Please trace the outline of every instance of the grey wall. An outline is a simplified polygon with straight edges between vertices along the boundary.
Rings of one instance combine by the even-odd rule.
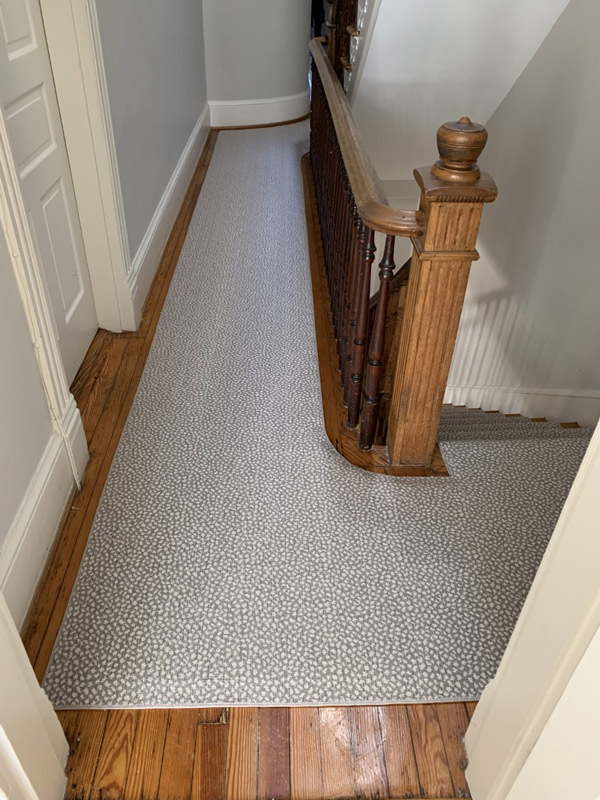
[[[362,52],[352,95],[353,114],[382,181],[411,179],[413,168],[431,164],[437,156],[435,135],[440,123],[467,115],[478,122],[486,123],[538,48],[569,0],[504,0],[500,2],[473,0],[381,0],[368,50]]]
[[[600,158],[598,153],[600,50],[596,37],[600,26],[600,4],[595,0],[572,0],[488,124],[489,141],[480,163],[499,183],[499,200],[485,209],[478,247],[483,259],[473,267],[446,398],[460,403],[593,424],[600,415],[600,312]]]
[[[233,101],[277,98],[301,93],[307,89],[308,59],[307,43],[310,35],[310,0],[204,0],[205,25],[209,99],[213,101]]]
[[[10,525],[27,491],[30,482],[52,433],[50,415],[22,303],[10,261],[5,238],[0,229],[0,376],[0,414],[2,421],[0,428],[0,545],[0,553]]]
[[[202,6],[201,0],[97,0],[97,6],[102,46],[131,257],[135,255],[171,176],[206,102],[206,87]]]

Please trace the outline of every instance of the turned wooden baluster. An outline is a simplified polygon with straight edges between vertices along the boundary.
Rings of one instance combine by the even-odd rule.
[[[382,376],[388,306],[392,279],[395,266],[394,259],[395,236],[387,235],[383,255],[380,265],[379,275],[380,281],[379,298],[376,307],[369,347],[367,365],[365,373],[363,403],[359,441],[359,448],[368,450],[373,444],[376,430],[381,399],[380,387]]]
[[[340,230],[340,251],[342,262],[342,278],[338,309],[339,318],[338,335],[338,345],[339,367],[343,374],[347,348],[347,339],[345,338],[347,329],[347,309],[351,267],[350,257],[352,228],[352,215],[351,211],[353,203],[352,195],[346,172],[344,169],[344,204]]]
[[[347,383],[349,379],[352,356],[351,344],[353,340],[355,321],[352,321],[352,313],[355,284],[358,278],[359,270],[357,260],[360,256],[358,236],[361,222],[354,200],[351,196],[351,220],[350,229],[348,234],[350,243],[348,255],[348,278],[345,305],[345,315],[342,342],[341,378],[344,389],[344,399],[347,404]]]
[[[471,264],[478,256],[475,246],[484,203],[493,201],[497,195],[496,185],[489,176],[481,173],[476,163],[487,141],[486,129],[464,117],[457,122],[445,123],[438,131],[439,160],[433,167],[414,170],[414,175],[422,190],[420,208],[426,214],[426,234],[412,242],[414,247],[391,401],[387,443],[391,462],[397,464],[431,465],[443,399]]]
[[[375,257],[374,230],[366,228],[362,253],[361,272],[355,293],[357,314],[356,318],[355,333],[352,349],[352,360],[348,401],[348,408],[347,423],[349,428],[355,428],[358,424],[359,419],[366,351],[368,328],[371,266]]]
[[[365,262],[363,258],[363,253],[367,238],[367,229],[357,212],[356,227],[356,239],[355,256],[353,264],[353,277],[351,295],[351,307],[349,316],[347,364],[344,374],[344,405],[349,406],[350,402],[352,379],[352,367],[360,294],[360,287],[362,286],[365,267]]]
[[[337,76],[342,86],[344,85],[344,70],[352,71],[349,60],[350,52],[350,37],[349,28],[356,29],[358,5],[358,0],[335,0],[333,5],[330,1],[330,11],[328,24],[329,34],[328,54]]]

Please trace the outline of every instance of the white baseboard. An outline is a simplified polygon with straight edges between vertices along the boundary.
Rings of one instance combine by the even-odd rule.
[[[75,473],[78,479],[82,479],[88,457],[87,445],[79,411],[72,397],[61,425],[64,435],[58,432],[52,433],[0,550],[0,590],[4,596],[16,625],[20,628],[23,624],[63,518],[76,486]]]
[[[79,409],[76,404],[75,399],[71,394],[69,404],[64,414],[62,425],[63,430],[67,440],[66,446],[68,446],[75,479],[78,483],[82,484],[85,470],[89,457],[86,438]]]
[[[498,410],[504,413],[517,413],[531,417],[542,417],[563,422],[576,421],[581,425],[587,427],[594,427],[600,418],[600,391],[592,390],[547,389],[522,387],[482,386],[454,386],[448,385],[443,402],[472,407],[480,407],[484,410]]]
[[[288,121],[302,117],[308,113],[310,104],[309,89],[294,95],[273,98],[238,101],[209,101],[211,125],[215,127],[240,127],[258,125],[265,125]]]
[[[157,207],[144,237],[133,259],[128,279],[134,305],[136,326],[140,324],[143,307],[169,235],[200,157],[210,129],[210,117],[209,104],[206,103],[198,119]]]

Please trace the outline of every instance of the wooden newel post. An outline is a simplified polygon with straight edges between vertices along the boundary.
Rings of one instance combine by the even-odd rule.
[[[391,403],[387,443],[391,462],[395,464],[430,465],[435,445],[442,404],[471,264],[479,257],[475,247],[484,203],[491,202],[497,197],[497,188],[492,178],[479,170],[477,161],[487,141],[486,129],[463,116],[458,122],[447,122],[438,129],[437,139],[440,158],[433,167],[414,170],[414,175],[421,188],[420,208],[426,215],[427,224],[425,236],[413,240],[413,251],[404,318],[397,359]]]

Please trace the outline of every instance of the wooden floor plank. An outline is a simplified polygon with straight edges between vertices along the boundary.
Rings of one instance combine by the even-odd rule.
[[[159,800],[189,800],[192,789],[192,781],[194,760],[196,748],[196,738],[199,720],[199,709],[182,709],[170,710],[165,740],[158,794]]]
[[[124,793],[132,751],[138,717],[138,712],[134,710],[114,710],[109,712],[108,718],[93,784],[92,800],[122,800]]]
[[[191,800],[224,800],[226,789],[226,769],[227,765],[228,725],[222,724],[202,724],[198,726],[193,773]]]
[[[215,724],[222,723],[226,714],[226,709],[221,707],[213,707],[209,708],[202,708],[198,709],[198,718],[199,724]]]
[[[227,749],[226,794],[227,800],[256,800],[257,796],[258,768],[258,748],[259,712],[257,708],[232,708],[230,711],[228,744]]]
[[[88,443],[92,441],[93,434],[98,424],[105,406],[114,386],[128,342],[127,337],[117,336],[111,336],[107,333],[105,348],[105,356],[98,365],[98,374],[94,386],[87,403],[80,407],[83,425]]]
[[[472,719],[473,715],[478,704],[476,701],[474,702],[466,702],[465,705],[469,719]]]
[[[87,351],[84,359],[71,385],[70,389],[80,410],[90,405],[90,396],[94,389],[96,382],[102,378],[102,371],[99,365],[105,360],[107,351],[107,342],[110,338],[110,333],[100,328],[96,333]]]
[[[77,710],[58,710],[56,713],[66,738],[70,745],[76,740],[77,722],[79,711]]]
[[[322,771],[323,797],[327,799],[352,797],[354,793],[354,778],[352,758],[350,722],[348,716],[348,709],[344,707],[328,707],[319,709],[319,730]]]
[[[406,706],[381,706],[379,712],[388,784],[391,797],[405,798],[420,797],[421,793],[419,779]]]
[[[157,797],[169,713],[167,709],[149,709],[137,711],[138,718],[124,794],[127,800],[147,800]]]
[[[348,712],[350,723],[355,792],[358,797],[371,798],[386,798],[390,797],[379,715],[379,709],[375,706],[359,706],[350,708]]]
[[[260,708],[259,713],[258,800],[288,800],[290,796],[290,708],[278,707],[276,708]]]
[[[90,800],[92,793],[94,777],[96,773],[108,719],[108,712],[99,710],[86,710],[77,712],[64,712],[64,714],[72,714],[76,720],[76,724],[71,728],[73,739],[69,740],[70,748],[70,753],[66,768],[67,780],[65,795],[66,800]]]
[[[319,800],[323,795],[319,725],[319,708],[290,708],[290,770],[291,796],[292,800]]]
[[[470,721],[464,704],[456,703],[442,703],[435,705],[446,753],[446,757],[452,780],[456,797],[471,797],[465,774],[467,762],[463,739]]]
[[[453,796],[453,786],[439,723],[434,705],[409,705],[407,710],[418,773],[423,796],[429,798],[448,798]]]

